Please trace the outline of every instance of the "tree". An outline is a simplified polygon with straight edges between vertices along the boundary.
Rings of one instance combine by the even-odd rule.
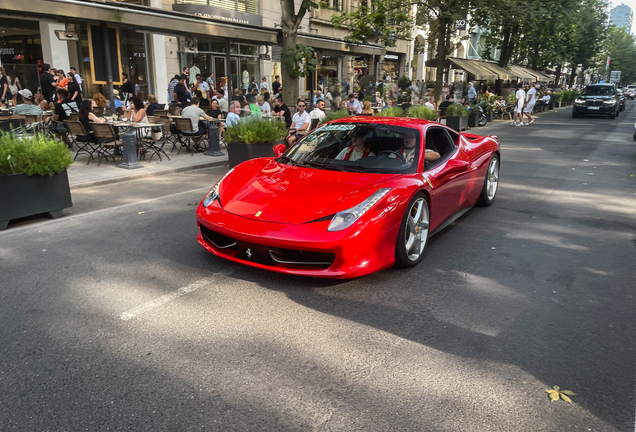
[[[298,29],[305,15],[310,8],[319,6],[311,0],[302,0],[297,12],[294,0],[280,0],[281,8],[281,18],[282,38],[281,42],[282,54],[282,59],[281,70],[283,89],[283,100],[289,103],[291,101],[295,102],[299,94],[298,89],[298,78],[306,75],[313,71],[317,62],[313,57],[313,49],[297,43],[297,39]]]
[[[467,16],[471,2],[467,0],[368,0],[362,2],[358,9],[352,12],[334,16],[333,21],[337,27],[346,28],[348,32],[347,40],[354,43],[367,43],[371,42],[380,43],[386,46],[395,46],[398,37],[410,36],[410,32],[414,24],[422,25],[428,23],[436,30],[435,38],[437,50],[437,68],[435,92],[437,104],[441,101],[442,88],[444,80],[444,69],[447,55],[451,49],[451,40],[455,32],[453,25],[455,19],[463,19]]]
[[[630,84],[636,81],[636,48],[634,36],[626,32],[624,28],[611,27],[607,41],[607,52],[610,57],[610,70],[614,70],[621,71],[621,84]]]

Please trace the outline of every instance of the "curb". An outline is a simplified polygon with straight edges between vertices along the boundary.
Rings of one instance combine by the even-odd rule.
[[[186,167],[182,167],[151,173],[142,173],[128,176],[102,180],[90,181],[70,185],[71,192],[73,190],[108,184],[116,183],[143,178],[147,177],[158,176],[175,173],[194,170],[198,169],[228,165],[228,160],[226,160],[203,163],[198,164]]]

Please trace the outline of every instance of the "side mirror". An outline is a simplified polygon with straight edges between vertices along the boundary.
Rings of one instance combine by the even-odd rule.
[[[286,146],[283,144],[279,144],[277,145],[276,145],[272,148],[276,156],[276,157],[280,157],[286,150]]]
[[[446,164],[446,168],[444,171],[447,173],[460,173],[466,171],[469,167],[470,166],[469,162],[461,160],[451,159]]]

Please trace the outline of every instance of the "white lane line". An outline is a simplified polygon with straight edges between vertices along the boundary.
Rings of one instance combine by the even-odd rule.
[[[122,313],[117,317],[124,321],[128,321],[169,302],[177,299],[182,296],[195,291],[214,281],[218,276],[225,277],[229,276],[237,270],[231,267],[230,269],[226,269],[212,275],[210,278],[202,279],[186,286],[178,289],[155,299],[142,304],[128,311]]]
[[[79,219],[85,217],[135,206],[140,206],[149,203],[192,193],[209,190],[212,186],[203,187],[191,190],[148,199],[139,201],[87,212],[71,216],[67,216],[48,221],[39,222],[19,227],[11,228],[0,232],[0,236],[8,235],[30,229],[40,229],[42,226]]]

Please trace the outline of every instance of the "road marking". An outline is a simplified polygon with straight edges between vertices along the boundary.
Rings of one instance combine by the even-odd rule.
[[[191,190],[158,197],[120,205],[92,211],[75,215],[62,217],[57,219],[32,224],[8,229],[0,232],[0,236],[7,235],[29,229],[40,229],[42,226],[79,219],[85,217],[107,212],[113,211],[135,206],[138,206],[168,198],[176,197],[182,195],[189,194],[194,192],[205,191],[209,190],[212,186],[203,187]]]
[[[227,277],[236,271],[236,268],[229,268],[213,274],[210,278],[202,279],[157,298],[142,304],[128,311],[122,313],[117,317],[124,321],[128,321],[169,302],[175,300],[184,295],[191,293],[212,282],[218,277]]]

